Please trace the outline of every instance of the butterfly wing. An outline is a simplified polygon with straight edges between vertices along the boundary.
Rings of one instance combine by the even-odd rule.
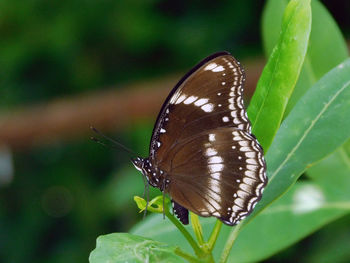
[[[192,69],[175,87],[169,95],[162,107],[152,134],[149,159],[150,165],[165,174],[168,184],[167,191],[178,206],[176,211],[181,214],[180,219],[185,220],[189,217],[182,211],[188,209],[202,216],[215,216],[228,225],[234,225],[251,212],[254,206],[260,198],[266,182],[265,167],[262,150],[255,138],[250,134],[251,128],[244,106],[242,95],[245,78],[243,70],[238,62],[228,52],[221,52],[208,57]]]
[[[173,148],[169,153],[172,159],[171,169],[169,170],[170,178],[170,182],[168,191],[171,196],[178,204],[191,211],[201,216],[214,216],[218,218],[228,225],[235,225],[252,211],[257,202],[261,199],[263,189],[267,182],[265,171],[265,164],[262,149],[253,137],[246,132],[235,128],[225,127],[208,131],[193,137]]]
[[[167,152],[173,145],[182,141],[189,137],[209,129],[213,129],[219,127],[235,127],[250,132],[250,126],[244,106],[242,95],[244,82],[245,78],[243,70],[238,62],[228,52],[222,52],[213,55],[205,59],[192,69],[175,87],[169,95],[164,104],[157,119],[152,136],[150,148],[150,157],[157,160],[157,163],[167,163],[169,160],[163,160]]]

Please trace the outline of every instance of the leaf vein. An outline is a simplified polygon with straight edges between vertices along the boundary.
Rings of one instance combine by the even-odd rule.
[[[270,183],[275,177],[282,168],[289,160],[294,154],[314,126],[320,118],[329,107],[340,94],[341,93],[350,85],[350,80],[343,85],[343,87],[336,92],[329,102],[326,103],[320,112],[316,117],[310,124],[310,126],[306,129],[304,133],[298,142],[284,160],[275,171],[272,175],[270,179]]]

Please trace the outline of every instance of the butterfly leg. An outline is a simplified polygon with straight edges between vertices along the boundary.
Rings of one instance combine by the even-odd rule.
[[[185,208],[177,203],[173,200],[172,201],[173,210],[176,215],[183,224],[186,225],[189,223],[189,214],[188,209]]]

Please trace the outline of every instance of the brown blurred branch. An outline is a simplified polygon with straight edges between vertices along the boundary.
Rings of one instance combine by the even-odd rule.
[[[58,99],[47,104],[34,106],[11,112],[0,114],[0,144],[4,144],[14,148],[26,148],[35,145],[46,143],[60,139],[69,138],[84,134],[90,133],[89,126],[93,125],[104,131],[121,129],[127,125],[141,118],[156,118],[161,105],[169,92],[179,79],[180,75],[176,76],[171,76],[156,80],[128,85],[119,90],[112,90],[99,92],[95,94],[84,95],[79,97]],[[245,66],[247,76],[246,91],[247,98],[251,96],[263,66],[263,60],[256,60],[243,62]]]

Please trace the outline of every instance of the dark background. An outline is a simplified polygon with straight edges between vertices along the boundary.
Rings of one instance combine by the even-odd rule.
[[[133,83],[152,89],[152,81],[175,73],[184,73],[205,56],[220,50],[228,50],[240,60],[249,62],[252,71],[261,67],[263,52],[260,33],[260,22],[264,1],[189,1],[91,0],[45,0],[23,1],[1,0],[0,5],[0,262],[86,262],[98,235],[126,231],[142,218],[132,199],[134,195],[142,195],[143,187],[142,178],[132,166],[126,153],[96,144],[88,140],[91,134],[88,125],[77,128],[71,133],[70,124],[56,131],[56,127],[41,126],[39,122],[28,120],[26,113],[31,112],[39,118],[46,112],[36,109],[37,105],[49,105],[57,100],[64,101],[56,106],[61,115],[50,115],[51,126],[74,112],[64,107],[67,99],[84,113],[85,107],[75,101],[89,96],[88,110],[99,113],[100,104],[93,100],[102,92],[121,91],[125,99],[131,91],[136,97],[139,89],[133,89]],[[110,136],[117,139],[142,155],[147,155],[149,140],[156,114],[143,114],[136,110],[132,119],[123,119],[123,125],[109,125],[103,114],[91,117],[91,124],[97,124]],[[308,258],[308,254],[317,249],[320,239],[325,238],[345,224],[347,220],[341,219],[269,260],[269,262],[293,262]],[[346,38],[350,36],[350,2],[346,0],[328,0],[323,2],[334,16]],[[15,115],[16,121],[10,125],[19,126],[13,136],[1,135],[5,131],[10,132],[6,121]],[[31,129],[39,131],[43,139],[30,133]],[[135,104],[135,100],[125,100],[125,103]],[[75,127],[77,120],[71,120],[71,127]],[[152,107],[160,109],[160,104]],[[130,113],[127,108],[125,117]]]

